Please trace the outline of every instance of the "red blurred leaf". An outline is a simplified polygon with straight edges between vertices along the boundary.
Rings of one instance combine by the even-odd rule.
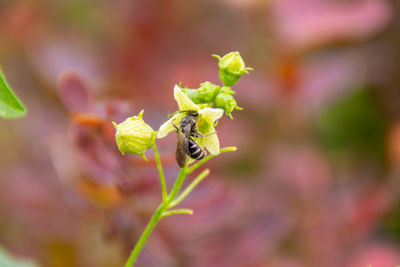
[[[122,198],[117,188],[112,186],[106,185],[102,185],[89,180],[83,180],[78,186],[78,190],[81,194],[85,196],[93,202],[104,207],[111,207],[120,204],[122,200]]]
[[[58,84],[59,94],[62,101],[65,106],[72,111],[85,111],[88,109],[90,102],[90,90],[87,84],[80,75],[74,72],[66,72],[61,75]]]

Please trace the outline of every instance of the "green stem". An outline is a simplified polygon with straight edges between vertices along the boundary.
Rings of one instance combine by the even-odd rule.
[[[168,203],[169,203],[174,200],[175,197],[179,191],[187,175],[186,171],[187,169],[187,165],[185,165],[180,171],[174,185],[168,198]]]
[[[132,267],[134,264],[139,254],[147,240],[150,234],[156,225],[158,221],[162,218],[162,215],[165,209],[164,204],[161,204],[157,209],[153,215],[150,221],[146,227],[144,231],[137,242],[128,260],[125,265],[125,267]]]
[[[134,264],[139,254],[157,223],[161,219],[166,216],[177,214],[192,214],[192,210],[188,209],[180,209],[167,211],[168,209],[180,203],[194,188],[201,181],[209,174],[209,170],[207,169],[200,173],[188,187],[176,198],[177,194],[178,194],[187,175],[192,172],[210,159],[214,157],[214,155],[210,155],[194,164],[189,169],[186,164],[180,171],[173,187],[169,195],[167,194],[167,190],[163,171],[158,151],[155,143],[153,146],[161,183],[163,197],[163,201],[155,212],[135,246],[128,260],[125,265],[125,267],[132,267]],[[228,147],[220,149],[220,152],[235,151],[237,147]]]
[[[176,199],[171,202],[168,207],[171,208],[177,205],[194,189],[203,179],[209,175],[210,171],[209,169],[206,169],[200,173],[183,191],[181,194],[176,197]]]
[[[195,163],[189,168],[187,170],[187,174],[189,174],[205,163],[211,159],[217,155],[215,155],[210,154],[201,160]],[[226,152],[232,151],[236,151],[238,149],[235,147],[227,147],[220,149],[220,154]]]
[[[165,181],[164,173],[162,168],[162,164],[160,158],[156,144],[154,142],[153,147],[153,148],[157,165],[157,166],[159,173],[161,185],[162,193],[163,203],[165,203],[167,199],[167,189]]]

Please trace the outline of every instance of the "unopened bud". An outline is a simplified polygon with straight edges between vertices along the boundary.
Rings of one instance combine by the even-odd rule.
[[[181,90],[196,104],[209,104],[213,102],[221,87],[212,83],[207,81],[208,82],[201,83],[199,89],[191,89],[185,88]]]
[[[217,108],[219,108],[223,109],[228,116],[232,119],[233,118],[231,114],[231,113],[234,109],[241,110],[242,110],[242,108],[238,106],[236,101],[232,95],[232,94],[221,92],[222,93],[218,94],[215,100],[215,104]]]
[[[244,62],[238,51],[234,52],[231,52],[227,54],[221,58],[221,57],[217,55],[212,55],[220,60],[218,65],[220,70],[219,76],[224,86],[231,86],[237,83],[240,78],[246,73],[250,70],[254,70],[252,68],[246,67]]]
[[[124,121],[117,125],[114,121],[113,124],[116,129],[116,133],[115,136],[118,147],[122,155],[126,153],[131,154],[141,155],[145,160],[147,160],[144,154],[146,150],[152,147],[155,141],[155,132],[149,125],[144,122],[143,118],[143,109],[138,115],[128,118]]]
[[[212,84],[212,83],[207,81],[201,84],[199,90],[198,88],[198,93],[203,103],[209,103],[213,101],[220,90],[220,86]]]
[[[182,92],[191,100],[196,104],[202,103],[201,102],[201,98],[198,92],[198,89],[181,88]]]

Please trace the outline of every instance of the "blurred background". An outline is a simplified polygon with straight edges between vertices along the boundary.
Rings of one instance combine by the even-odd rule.
[[[176,108],[172,87],[176,82],[194,89],[207,80],[219,84],[217,60],[210,55],[239,50],[247,65],[256,69],[233,86],[238,104],[245,110],[233,112],[234,120],[224,117],[219,123],[218,132],[222,146],[237,145],[239,151],[220,156],[208,163],[212,173],[181,205],[194,210],[194,216],[170,216],[159,224],[138,259],[137,266],[194,267],[338,267],[393,267],[400,264],[400,29],[399,2],[382,0],[206,0],[199,1],[105,0],[0,0],[0,63],[10,84],[27,107],[28,113],[23,119],[0,121],[0,243],[5,253],[31,260],[32,266],[70,267],[75,266],[122,266],[161,198],[159,181],[151,152],[147,163],[137,156],[121,156],[116,147],[111,121],[119,122],[145,108],[144,119],[156,130]],[[172,135],[159,141],[159,148],[170,186],[178,171],[174,156],[177,136]]]

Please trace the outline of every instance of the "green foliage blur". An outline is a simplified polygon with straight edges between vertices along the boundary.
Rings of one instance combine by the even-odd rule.
[[[318,140],[322,148],[335,160],[345,162],[349,165],[365,161],[385,163],[385,146],[388,123],[384,115],[376,93],[373,89],[365,88],[350,91],[350,93],[345,94],[322,110],[315,121],[315,127]]]

